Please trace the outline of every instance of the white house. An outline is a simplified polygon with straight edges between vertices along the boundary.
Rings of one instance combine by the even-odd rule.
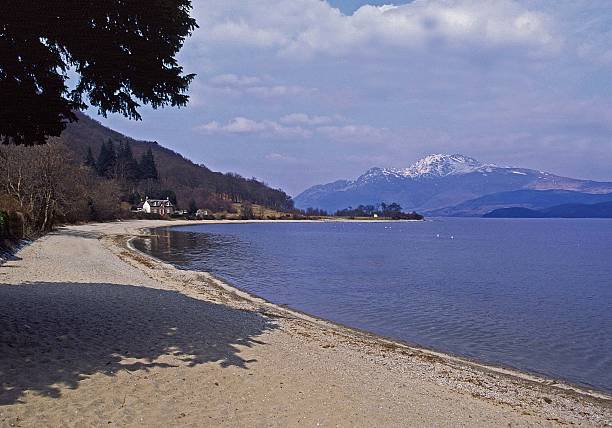
[[[164,200],[159,200],[146,198],[146,199],[142,206],[142,210],[146,213],[150,213],[162,215],[169,215],[173,214],[175,210],[174,205],[170,202],[168,198]]]
[[[203,219],[207,218],[207,217],[212,214],[208,211],[210,210],[202,209],[198,209],[195,215],[197,219]]]

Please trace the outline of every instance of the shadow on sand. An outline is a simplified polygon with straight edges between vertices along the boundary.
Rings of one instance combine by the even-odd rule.
[[[243,360],[236,345],[251,346],[264,343],[254,339],[265,331],[275,328],[273,322],[256,313],[239,310],[191,298],[176,292],[127,285],[64,283],[32,283],[0,286],[0,405],[18,403],[25,389],[57,398],[61,395],[58,383],[74,389],[78,387],[79,381],[92,374],[101,373],[111,376],[121,369],[132,370],[169,366],[156,360],[162,355],[172,354],[191,366],[216,361],[223,366],[235,366],[247,369],[247,364],[256,360]],[[119,363],[126,358],[135,358],[138,362]]]

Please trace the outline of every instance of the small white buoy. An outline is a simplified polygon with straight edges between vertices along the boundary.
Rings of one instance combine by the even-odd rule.
[[[451,239],[454,239],[454,236],[451,235]]]
[[[440,234],[437,234],[436,237],[439,238],[440,236]]]

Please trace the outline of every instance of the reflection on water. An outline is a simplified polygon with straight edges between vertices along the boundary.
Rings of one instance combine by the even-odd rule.
[[[135,242],[138,248],[181,268],[208,271],[246,290],[276,303],[286,304],[312,314],[376,333],[454,353],[535,372],[612,392],[612,220],[558,220],[444,219],[430,222],[232,224],[191,226],[155,231],[158,235]]]
[[[144,252],[158,256],[163,260],[179,267],[191,269],[190,264],[195,256],[201,261],[214,260],[218,263],[216,259],[220,254],[224,254],[221,265],[243,264],[247,266],[254,261],[255,256],[251,251],[251,246],[237,237],[229,235],[214,235],[194,233],[178,233],[166,228],[155,229],[153,235],[135,240],[135,247]],[[175,251],[178,247],[181,251]]]

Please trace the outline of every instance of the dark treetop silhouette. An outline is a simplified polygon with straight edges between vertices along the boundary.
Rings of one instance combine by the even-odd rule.
[[[185,40],[197,26],[195,20],[190,17],[191,0],[98,0],[94,1],[70,0],[3,0],[0,4],[0,100],[0,138],[2,142],[28,145],[45,143],[48,136],[59,136],[68,122],[78,120],[73,110],[86,108],[85,98],[104,115],[110,112],[119,112],[130,118],[139,119],[139,101],[155,108],[166,105],[183,106],[189,99],[185,93],[194,75],[184,74],[175,57]],[[75,88],[69,88],[67,84],[69,70],[79,75]]]

